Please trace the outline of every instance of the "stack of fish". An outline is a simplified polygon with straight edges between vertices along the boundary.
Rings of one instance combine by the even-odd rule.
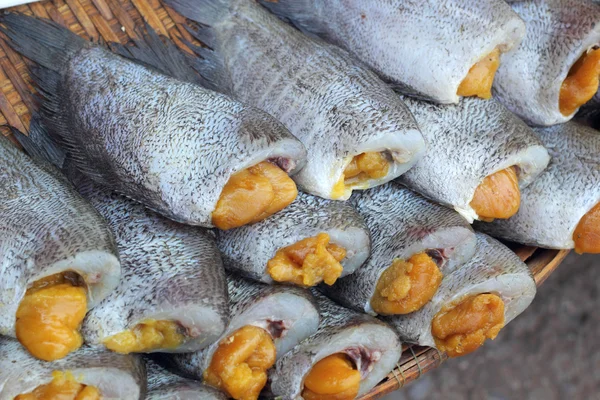
[[[391,1],[331,0],[165,0],[188,19],[190,33],[206,46],[188,45],[196,56],[181,52],[172,43],[148,29],[132,46],[92,44],[53,22],[17,14],[2,14],[0,28],[11,47],[36,64],[30,71],[40,93],[40,107],[26,135],[13,131],[28,155],[0,137],[0,334],[0,399],[256,399],[260,396],[312,400],[350,400],[367,393],[397,365],[404,343],[435,347],[453,357],[473,352],[526,309],[535,296],[536,285],[528,267],[497,238],[543,247],[600,253],[600,137],[594,129],[568,120],[597,93],[600,68],[600,6],[586,0],[477,1],[459,0]],[[596,100],[589,102],[582,121],[594,121]]]

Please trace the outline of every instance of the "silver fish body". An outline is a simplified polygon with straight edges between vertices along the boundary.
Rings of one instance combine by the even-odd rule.
[[[186,339],[181,345],[175,348],[152,350],[163,352],[186,352],[199,350],[214,342],[225,331],[229,318],[226,281],[221,258],[211,233],[200,228],[182,225],[162,217],[133,201],[100,188],[85,178],[76,188],[105,217],[114,233],[121,256],[123,272],[119,286],[87,316],[82,325],[82,333],[87,343],[99,346],[108,337],[129,329],[146,320],[164,320],[178,322]]]
[[[527,308],[534,298],[536,291],[536,285],[528,266],[520,260],[518,256],[505,246],[496,240],[482,233],[476,233],[477,239],[477,245],[475,255],[462,266],[444,277],[438,291],[427,305],[414,313],[382,318],[398,330],[401,340],[423,346],[436,347],[431,331],[432,320],[443,307],[455,304],[467,296],[485,293],[493,293],[498,295],[505,303],[504,317],[506,325]]]
[[[375,315],[375,311],[371,308],[370,301],[374,293],[381,274],[397,259],[407,260],[415,254],[425,251],[434,259],[443,274],[448,274],[474,255],[476,241],[475,236],[468,222],[457,213],[447,208],[432,202],[396,183],[389,183],[380,187],[356,194],[350,200],[365,219],[372,235],[373,250],[366,264],[353,274],[338,280],[331,288],[321,284],[320,289],[327,295],[346,307]]]
[[[42,361],[33,357],[15,340],[0,336],[0,400],[12,400],[20,394],[28,393],[40,386],[52,382],[52,371],[70,372],[77,381],[83,384],[96,387],[100,392],[103,400],[143,400],[146,392],[146,371],[143,360],[139,356],[117,354],[84,347],[60,360],[51,363]]]
[[[559,97],[561,86],[572,66],[586,51],[600,44],[600,7],[587,0],[528,0],[524,1],[509,1],[514,11],[525,20],[527,27],[527,35],[520,45],[513,51],[505,55],[497,72],[494,84],[495,96],[511,110],[530,124],[547,126],[565,122],[571,119],[573,115],[563,115],[559,109]]]
[[[400,182],[429,198],[453,208],[470,222],[480,217],[470,205],[477,188],[487,176],[512,166],[518,166],[518,178],[520,188],[525,188],[542,172],[549,162],[549,154],[531,129],[499,103],[493,100],[484,100],[476,98],[464,98],[458,105],[440,105],[404,97],[406,103],[415,116],[428,143],[428,154],[410,170],[400,178]]]
[[[227,400],[227,396],[221,392],[213,388],[200,383],[174,374],[168,371],[149,359],[147,359],[146,364],[148,379],[148,389],[145,400]]]
[[[267,270],[267,264],[279,249],[286,247],[306,238],[315,236],[322,232],[329,234],[331,242],[343,247],[346,251],[346,257],[340,262],[344,268],[341,277],[351,274],[359,268],[369,256],[371,247],[370,234],[363,219],[350,204],[342,202],[336,202],[319,198],[308,194],[300,193],[294,202],[284,210],[258,223],[227,231],[217,232],[217,244],[223,255],[225,267],[252,279],[268,283],[274,283]]]
[[[180,81],[116,55],[98,46],[89,43],[56,24],[17,14],[7,14],[2,17],[3,31],[10,38],[9,42],[17,51],[41,65],[34,76],[45,97],[42,116],[54,140],[70,153],[78,168],[96,182],[135,200],[174,220],[193,225],[212,227],[211,217],[222,190],[232,174],[263,161],[272,160],[290,174],[303,164],[305,156],[304,146],[286,130],[284,126],[266,113],[194,84]]]
[[[385,152],[391,165],[385,177],[357,183],[354,189],[365,189],[391,180],[408,170],[423,154],[425,145],[414,118],[388,86],[346,52],[329,44],[305,36],[250,0],[168,0],[167,4],[171,5],[183,15],[202,24],[195,34],[213,50],[198,49],[207,64],[201,72],[221,90],[225,90],[242,101],[262,109],[275,117],[303,142],[308,151],[307,165],[293,178],[304,191],[325,198],[332,198],[333,189],[353,157],[365,152]],[[352,191],[348,187],[340,198],[346,200]]]
[[[472,1],[468,0],[436,0],[416,1],[396,0],[375,2],[367,0],[284,0],[275,1],[260,0],[263,5],[285,19],[290,21],[304,32],[319,36],[330,42],[345,48],[367,64],[382,77],[397,86],[402,92],[441,103],[458,103],[457,90],[472,66],[497,48],[505,52],[518,45],[525,35],[525,25],[521,19],[503,0]]]
[[[361,374],[359,396],[365,394],[383,379],[396,365],[402,353],[402,346],[395,331],[388,325],[373,317],[341,307],[317,292],[313,292],[317,298],[321,314],[322,320],[318,331],[277,361],[269,376],[273,395],[284,400],[300,399],[304,385],[304,380],[306,376],[317,362],[326,357],[338,353],[344,353],[352,360]]]
[[[173,371],[195,379],[202,379],[204,370],[209,367],[214,353],[217,349],[220,342],[244,326],[251,325],[264,329],[272,336],[276,349],[276,358],[280,357],[317,330],[319,323],[319,313],[310,294],[305,290],[299,288],[279,285],[271,286],[251,281],[232,275],[228,275],[228,287],[230,298],[230,306],[231,318],[229,326],[216,342],[201,351],[184,354],[163,355],[160,359],[161,364],[168,366]]]
[[[88,309],[94,307],[113,291],[120,279],[121,268],[114,239],[105,221],[88,202],[83,199],[57,170],[49,164],[35,161],[19,150],[5,137],[0,137],[0,162],[3,166],[0,170],[0,335],[15,336],[16,311],[28,288],[37,280],[61,272],[74,271],[83,278],[87,286]]]
[[[564,124],[543,128],[535,128],[538,135],[552,156],[552,160],[546,170],[526,189],[522,192],[522,205],[517,214],[506,220],[497,220],[490,224],[479,224],[477,228],[493,236],[521,243],[555,249],[570,249],[574,247],[573,234],[581,218],[596,205],[600,202],[600,135],[593,129],[574,122],[569,122]]]

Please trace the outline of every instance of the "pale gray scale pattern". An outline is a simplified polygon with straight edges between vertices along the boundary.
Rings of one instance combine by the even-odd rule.
[[[303,142],[308,151],[307,165],[293,178],[305,192],[331,199],[333,188],[354,156],[366,152],[386,152],[391,163],[389,171],[385,177],[355,184],[355,189],[365,189],[388,181],[405,172],[424,154],[425,146],[417,125],[410,113],[389,87],[373,73],[343,50],[319,40],[308,37],[281,21],[262,7],[249,0],[222,0],[214,1],[168,0],[167,2],[185,16],[209,26],[200,28],[199,37],[209,42],[213,52],[201,51],[207,62],[213,66],[220,89],[227,90],[242,101],[262,109],[275,117]],[[340,199],[347,199],[352,191],[349,187]]]
[[[83,347],[61,359],[51,363],[39,360],[33,357],[15,340],[0,336],[0,400],[13,400],[17,395],[31,392],[39,386],[51,383],[53,371],[70,372],[77,381],[88,386],[95,386],[100,392],[103,400],[144,400],[146,392],[146,369],[143,360],[137,355],[124,355]]]
[[[214,353],[222,341],[241,328],[248,325],[255,326],[266,330],[271,336],[275,345],[277,358],[288,352],[297,344],[315,332],[319,325],[319,312],[313,298],[308,291],[295,287],[279,285],[273,286],[252,281],[228,273],[228,287],[230,299],[230,307],[231,319],[228,327],[215,343],[200,351],[184,354],[161,355],[155,359],[162,365],[183,376],[198,380],[202,380],[204,370],[209,367]]]
[[[147,358],[146,363],[148,378],[148,390],[145,400],[226,400],[227,396],[223,393],[211,387],[202,384],[196,381],[179,376],[172,373],[151,360]]]
[[[509,1],[512,7],[525,21],[527,28],[527,36],[515,50],[504,55],[494,82],[495,96],[513,112],[530,124],[547,126],[565,122],[571,119],[574,114],[565,116],[559,111],[559,95],[562,84],[575,62],[588,50],[600,44],[600,6],[587,0],[528,0],[524,1]]]
[[[381,381],[396,365],[401,355],[402,345],[396,332],[387,324],[373,317],[352,311],[340,306],[313,290],[314,294],[318,301],[322,320],[317,332],[299,344],[291,351],[279,359],[269,375],[271,383],[271,391],[273,395],[284,400],[301,399],[305,378],[315,364],[323,358],[338,353],[346,354],[352,361],[361,374],[361,381],[358,396],[365,394]]]
[[[414,313],[381,318],[398,330],[401,340],[423,346],[436,347],[431,331],[432,322],[436,314],[445,307],[454,305],[458,302],[467,297],[485,293],[497,294],[504,302],[505,306],[504,312],[505,326],[527,308],[534,298],[536,291],[536,285],[529,267],[510,249],[496,240],[482,233],[477,232],[477,245],[475,255],[462,266],[444,277],[438,291],[427,305]]]
[[[9,43],[19,52],[42,65],[33,74],[45,97],[42,115],[52,137],[67,150],[79,169],[96,182],[135,200],[174,220],[193,225],[212,227],[211,217],[222,190],[232,174],[265,160],[273,160],[287,172],[292,173],[305,162],[305,148],[282,124],[264,112],[237,102],[226,96],[187,82],[180,81],[111,53],[104,48],[90,44],[58,25],[22,15],[8,14],[2,17]],[[47,47],[37,48],[47,42]]]
[[[439,105],[406,97],[402,97],[415,116],[428,143],[428,151],[425,157],[413,168],[401,177],[400,181],[412,189],[440,203],[453,208],[471,222],[479,217],[470,204],[477,188],[487,176],[512,166],[517,166],[519,183],[521,189],[530,184],[547,166],[549,159],[548,153],[531,128],[495,100],[484,100],[476,98],[465,98],[457,105]]]
[[[553,158],[548,167],[537,180],[522,192],[522,204],[519,212],[508,220],[497,220],[490,224],[478,224],[476,228],[493,236],[525,244],[558,249],[570,249],[574,247],[573,234],[582,217],[600,202],[600,136],[596,130],[574,122],[569,122],[564,124],[543,128],[536,128],[537,133]]]
[[[229,321],[228,299],[225,275],[220,255],[212,233],[201,228],[183,225],[167,219],[147,209],[142,205],[117,194],[112,193],[93,184],[84,177],[77,186],[78,191],[106,218],[115,236],[121,257],[123,273],[118,287],[88,314],[82,325],[82,333],[86,342],[93,345],[102,346],[102,342],[111,336],[134,327],[145,320],[162,320],[175,321],[180,325],[185,341],[176,348],[151,350],[165,352],[187,352],[202,349],[218,339],[225,329]]]
[[[382,273],[397,259],[407,260],[417,253],[426,252],[434,259],[443,274],[448,274],[474,255],[476,239],[469,223],[457,213],[445,207],[432,202],[396,183],[389,183],[370,190],[354,194],[350,200],[364,218],[372,234],[373,246],[371,255],[366,264],[353,274],[340,279],[331,288],[324,285],[319,286],[321,291],[341,304],[357,311],[377,314],[371,307],[370,302]]]
[[[460,99],[456,92],[473,65],[497,48],[505,52],[518,45],[525,35],[525,23],[503,0],[482,0],[478,1],[462,0],[387,0],[383,1],[355,0],[260,0],[261,4],[286,20],[290,21],[305,33],[316,35],[349,51],[368,65],[382,77],[396,86],[404,93],[442,103],[456,103]]]
[[[2,135],[0,139],[0,181],[0,335],[15,336],[15,316],[19,305],[27,290],[36,280],[65,271],[74,271],[82,277],[87,284],[88,309],[93,307],[108,295],[117,286],[121,272],[117,248],[113,237],[105,221],[89,203],[84,200],[55,168],[49,164],[32,160]]]
[[[222,253],[225,267],[249,278],[267,283],[274,283],[267,270],[267,262],[273,258],[278,250],[323,232],[330,235],[331,242],[346,248],[346,257],[340,262],[344,268],[342,276],[350,275],[361,266],[370,254],[370,234],[363,219],[352,206],[346,203],[327,200],[300,192],[294,202],[284,210],[258,223],[227,231],[217,232],[217,244]]]

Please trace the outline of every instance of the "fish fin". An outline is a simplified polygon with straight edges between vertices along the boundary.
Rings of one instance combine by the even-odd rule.
[[[54,142],[49,135],[47,130],[42,124],[38,116],[33,116],[30,123],[29,132],[28,136],[13,127],[10,127],[11,131],[16,139],[30,156],[36,160],[50,163],[62,170],[65,162],[66,156],[65,152],[58,146]]]
[[[318,13],[318,9],[315,5],[313,0],[257,0],[260,4],[266,8],[271,12],[283,20],[293,25],[302,31],[316,35],[325,34],[325,30],[318,27],[319,22]]]
[[[187,82],[203,85],[204,81],[198,72],[199,68],[195,64],[200,63],[200,60],[179,50],[173,41],[163,36],[159,36],[148,24],[145,24],[145,28],[138,31],[139,35],[142,39],[134,39],[130,45],[123,45],[119,43],[110,43],[109,46],[113,52],[131,60],[158,70],[162,73]]]
[[[231,3],[239,0],[165,0],[166,4],[185,17],[207,26],[213,25],[220,21],[227,16],[229,7]],[[203,41],[206,44],[210,46],[210,44]]]
[[[9,38],[9,44],[16,51],[38,64],[55,72],[63,72],[73,53],[91,44],[87,41],[55,22],[15,13],[0,14],[0,23],[4,24],[0,27],[0,31]]]

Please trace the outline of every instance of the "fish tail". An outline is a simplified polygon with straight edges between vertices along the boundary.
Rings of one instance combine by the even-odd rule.
[[[34,115],[31,120],[28,136],[13,127],[10,128],[14,136],[29,155],[33,158],[39,161],[51,163],[60,169],[64,167],[66,156],[65,152],[52,140],[48,132],[41,122],[39,116]]]
[[[187,18],[188,18],[207,26],[211,26],[216,24],[227,16],[231,4],[240,0],[165,0],[165,3]],[[205,44],[210,45],[209,43],[203,41]]]
[[[87,44],[85,40],[55,22],[15,13],[6,13],[0,16],[0,23],[4,24],[0,27],[0,31],[8,37],[10,46],[16,51],[38,64],[48,69],[59,73],[63,71],[71,56]]]
[[[314,34],[321,34],[326,32],[320,32],[317,26],[319,20],[318,15],[318,6],[314,4],[315,0],[279,0],[275,1],[271,0],[258,0],[259,3],[281,19],[291,23],[299,29],[306,32],[310,32]]]

